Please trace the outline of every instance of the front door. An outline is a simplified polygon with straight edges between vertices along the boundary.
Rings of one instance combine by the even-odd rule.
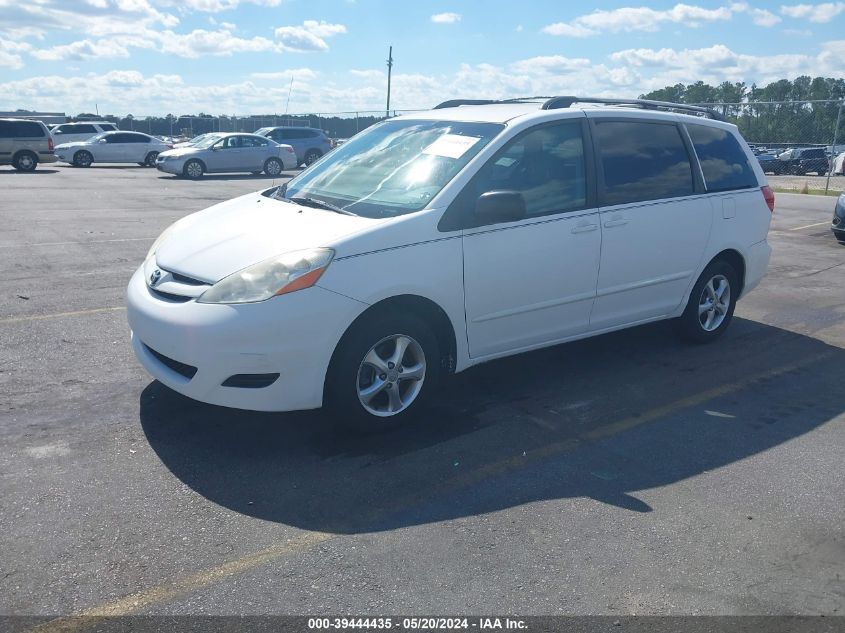
[[[601,240],[599,214],[588,195],[586,168],[585,119],[579,117],[535,127],[517,136],[484,165],[452,205],[465,217],[463,237],[466,326],[470,356],[476,358],[504,353],[560,340],[586,331],[595,295]],[[525,199],[526,215],[518,221],[483,222],[473,215],[476,201],[485,191],[518,191]]]

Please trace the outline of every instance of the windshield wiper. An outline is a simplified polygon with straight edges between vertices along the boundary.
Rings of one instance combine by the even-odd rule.
[[[349,211],[325,201],[309,197],[293,197],[285,199],[298,204],[314,208],[319,208],[329,210],[338,213],[346,215],[356,216],[357,214]]]

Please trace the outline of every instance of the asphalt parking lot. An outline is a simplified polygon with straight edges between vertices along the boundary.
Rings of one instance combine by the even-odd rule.
[[[29,175],[0,168],[0,446],[0,614],[523,614],[838,614],[845,603],[845,399],[842,382],[845,365],[845,251],[828,230],[835,198],[779,194],[770,240],[775,250],[767,279],[739,305],[733,325],[717,344],[701,347],[680,342],[667,324],[656,324],[491,363],[453,377],[421,427],[372,439],[339,434],[320,412],[263,415],[193,403],[151,380],[131,354],[124,308],[124,287],[156,236],[175,219],[219,201],[273,184],[269,177],[211,176],[194,183],[138,167],[44,167]]]

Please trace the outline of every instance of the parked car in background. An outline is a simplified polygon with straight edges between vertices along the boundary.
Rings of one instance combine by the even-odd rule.
[[[115,131],[102,133],[84,141],[57,145],[55,151],[59,160],[80,167],[89,167],[94,163],[136,163],[142,166],[154,166],[156,158],[161,152],[171,149],[172,145],[165,143],[159,139],[150,135],[138,132]]]
[[[830,166],[829,158],[823,148],[796,148],[787,150],[777,156],[777,163],[772,164],[772,173],[778,175],[804,175],[808,173],[815,173],[819,175],[826,175]]]
[[[17,171],[34,171],[40,162],[51,163],[57,160],[54,154],[54,142],[48,129],[42,122],[19,119],[0,119],[0,165],[11,164]]]
[[[765,177],[734,124],[693,116],[629,107],[578,103],[564,96],[543,102],[470,105],[448,102],[431,111],[393,118],[370,127],[282,186],[241,196],[178,220],[155,241],[128,285],[127,299],[133,349],[144,368],[165,385],[189,397],[222,406],[267,411],[330,407],[337,422],[369,430],[385,430],[399,424],[435,394],[439,377],[502,357],[663,319],[674,319],[683,336],[700,343],[714,341],[729,327],[737,301],[755,288],[765,274],[771,251],[767,238],[775,201]],[[722,352],[730,357],[732,342]]]
[[[297,165],[303,164],[310,165],[327,153],[332,149],[332,142],[323,130],[317,128],[303,127],[267,127],[261,128],[254,133],[267,137],[278,143],[291,145],[296,153]]]
[[[837,175],[845,175],[845,152],[841,153],[832,160],[832,174]]]
[[[776,152],[768,151],[755,156],[764,172],[765,173],[776,173],[776,170],[779,164]]]
[[[831,228],[837,240],[841,242],[845,242],[845,193],[841,193],[836,204]]]
[[[118,129],[115,125],[109,122],[87,122],[67,123],[58,125],[51,130],[56,144],[61,144],[88,140],[92,137],[104,132],[117,131]]]
[[[155,164],[160,171],[196,179],[207,173],[236,172],[250,172],[257,175],[263,171],[270,176],[276,176],[286,169],[294,169],[297,165],[295,152],[290,145],[281,145],[266,137],[254,134],[232,133],[210,134],[196,143],[161,153],[157,158]]]

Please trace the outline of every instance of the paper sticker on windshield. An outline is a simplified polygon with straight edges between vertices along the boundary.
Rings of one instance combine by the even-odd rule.
[[[440,156],[456,159],[460,158],[464,154],[481,139],[477,137],[465,136],[450,134],[444,134],[434,142],[423,150],[424,154]]]

